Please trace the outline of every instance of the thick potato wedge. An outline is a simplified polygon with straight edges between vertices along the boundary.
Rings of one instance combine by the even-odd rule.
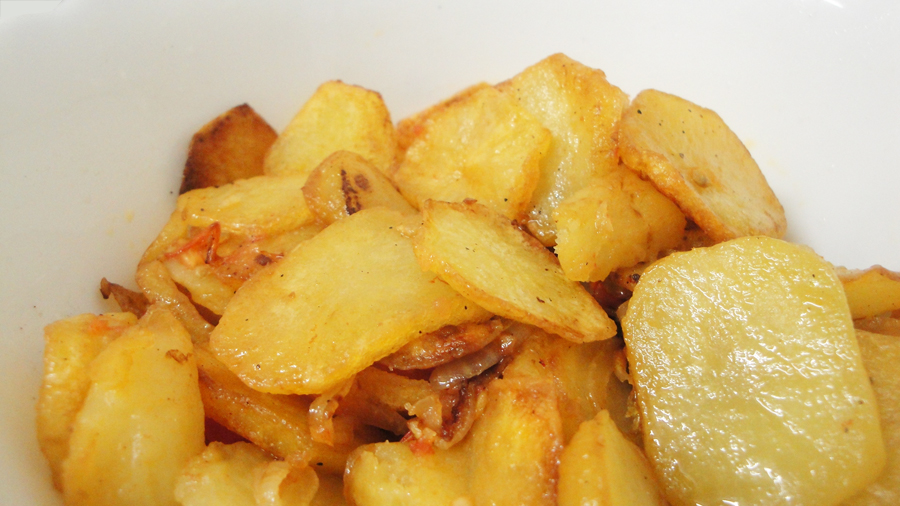
[[[174,488],[176,478],[189,459],[204,450],[204,414],[197,383],[197,369],[190,337],[176,318],[163,308],[151,307],[144,317],[108,345],[90,365],[90,389],[73,425],[68,456],[63,466],[63,491],[67,505],[131,504],[136,505],[175,505]]]
[[[332,154],[313,170],[302,189],[309,207],[318,220],[326,225],[366,208],[377,207],[385,207],[406,214],[413,214],[417,212],[396,189],[389,179],[361,156],[348,151],[339,151]]]
[[[715,112],[673,95],[654,90],[645,90],[638,94],[622,116],[619,134],[619,150],[623,163],[649,180],[714,240],[721,241],[749,235],[765,235],[778,238],[785,234],[786,221],[783,209],[751,155],[739,139]]]
[[[385,208],[372,208],[361,211],[333,224],[292,251],[272,267],[261,271],[244,285],[233,298],[210,339],[211,348],[219,358],[247,384],[259,390],[274,393],[318,394],[331,389],[418,336],[444,326],[488,319],[489,313],[420,269],[413,252],[412,241],[399,231],[412,219]]]
[[[844,502],[841,506],[876,506],[900,504],[900,336],[888,336],[857,330],[857,336],[864,365],[871,380],[878,406],[882,431],[887,455],[887,462],[884,470],[878,479],[857,495]]]
[[[427,199],[456,202],[468,199],[474,199],[511,219],[523,217],[538,181],[541,160],[550,146],[550,133],[526,111],[509,98],[492,87],[486,84],[468,89],[453,99],[442,103],[416,117],[417,128],[411,129],[415,134],[404,154],[403,160],[390,174],[405,197],[420,208]]]
[[[277,460],[259,448],[249,443],[238,442],[230,445],[211,443],[204,452],[190,460],[178,478],[175,489],[176,499],[184,506],[305,506],[310,504],[319,487],[319,481],[315,471],[305,465],[293,466],[287,462]]]
[[[582,423],[574,437],[561,455],[559,470],[559,506],[581,506],[590,504],[596,506],[664,506],[668,504],[660,490],[652,468],[643,451],[624,437],[606,411],[601,411],[594,419]]]
[[[737,239],[708,248],[670,255],[654,264],[641,277],[622,322],[630,368],[641,413],[645,447],[668,498],[675,505],[720,504],[727,500],[746,505],[788,500],[800,504],[834,505],[864,488],[877,477],[885,461],[876,400],[862,362],[844,293],[831,265],[806,248],[761,236]]]
[[[89,365],[108,344],[138,321],[133,313],[115,313],[102,315],[85,314],[58,321],[45,327],[44,374],[37,405],[37,437],[41,450],[49,462],[55,486],[60,490],[62,485],[62,465],[69,452],[69,440],[75,418],[82,405],[90,387]]]
[[[263,162],[267,152],[278,136],[275,130],[247,104],[243,104],[229,110],[203,126],[192,138],[189,149],[179,193],[182,194],[195,189],[213,186],[220,186],[241,179],[263,175]]]
[[[614,168],[618,162],[616,150],[617,125],[622,112],[628,103],[627,95],[607,81],[604,72],[581,64],[562,54],[555,54],[528,68],[507,82],[500,84],[496,87],[534,116],[552,135],[551,149],[541,162],[540,175],[529,210],[528,228],[546,247],[555,245],[556,227],[551,217],[558,204],[587,185],[592,178]]]
[[[616,335],[616,325],[580,284],[566,278],[555,256],[532,237],[513,226],[508,219],[475,202],[455,203],[427,201],[424,206],[424,226],[415,238],[415,253],[422,267],[435,273],[457,291],[495,314],[533,325],[576,342],[584,342],[605,339]]]
[[[605,279],[612,271],[633,266],[640,262],[655,260],[659,252],[677,247],[682,239],[686,221],[680,210],[649,183],[640,179],[634,172],[620,166],[595,179],[587,186],[561,202],[552,215],[557,231],[557,244],[555,250],[567,278],[578,281],[597,281]]]
[[[415,442],[383,443],[361,447],[351,457],[345,479],[347,497],[350,502],[359,506],[402,504],[445,505],[450,504],[555,505],[555,483],[557,463],[562,446],[562,434],[553,381],[544,370],[526,367],[491,382],[479,402],[485,409],[465,439],[449,449],[422,447]]]
[[[322,84],[281,133],[267,154],[264,164],[264,173],[272,175],[292,174],[305,177],[327,157],[336,151],[345,150],[359,154],[382,172],[386,171],[397,159],[397,135],[388,110],[379,94],[361,87],[346,84],[339,81],[331,81]]]
[[[883,313],[900,310],[900,273],[890,271],[880,266],[874,266],[868,269],[851,271],[844,269],[839,269],[838,274],[843,284],[853,319],[874,317]]]

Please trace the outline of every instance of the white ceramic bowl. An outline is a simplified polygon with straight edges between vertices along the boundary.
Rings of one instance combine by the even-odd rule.
[[[277,129],[282,128],[320,82],[335,78],[380,91],[397,120],[478,81],[500,82],[555,51],[604,70],[609,79],[631,95],[650,87],[674,93],[717,111],[748,145],[787,211],[790,240],[805,243],[836,264],[859,268],[878,263],[900,271],[900,4],[889,0],[769,0],[666,2],[412,1],[268,2],[66,0],[54,13],[0,21],[0,276],[0,502],[7,504],[58,504],[35,440],[34,407],[41,373],[42,327],[51,321],[78,313],[111,310],[97,292],[101,276],[130,284],[138,257],[165,221],[174,202],[188,141],[195,129],[231,106],[248,102]]]

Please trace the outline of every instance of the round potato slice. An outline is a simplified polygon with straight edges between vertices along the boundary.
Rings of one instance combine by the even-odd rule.
[[[785,234],[786,222],[783,209],[751,155],[736,135],[715,112],[673,95],[654,90],[645,90],[638,95],[624,113],[620,124],[619,147],[621,157],[626,166],[640,173],[671,199],[714,240],[721,241],[749,235],[764,235],[779,238]]]

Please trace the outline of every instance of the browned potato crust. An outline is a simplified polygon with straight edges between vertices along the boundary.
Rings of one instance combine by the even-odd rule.
[[[247,104],[242,104],[231,109],[205,125],[193,136],[189,149],[182,182],[179,194],[198,188],[223,185],[237,180],[263,174],[263,163],[266,153],[277,137],[275,130]]]

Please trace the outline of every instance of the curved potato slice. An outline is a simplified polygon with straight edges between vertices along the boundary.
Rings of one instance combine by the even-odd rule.
[[[654,90],[641,91],[623,114],[619,132],[619,151],[624,164],[649,179],[660,191],[671,199],[698,225],[717,242],[750,235],[765,235],[778,238],[784,235],[786,228],[784,211],[753,158],[740,140],[714,111],[699,106],[679,97]]]
[[[238,290],[211,336],[210,345],[216,356],[248,385],[258,390],[273,393],[318,394],[329,390],[420,335],[448,325],[488,319],[487,312],[420,269],[413,252],[412,242],[400,230],[410,220],[397,212],[383,208],[370,208],[338,221],[293,250],[277,263],[259,272]]]
[[[512,219],[524,214],[537,184],[540,172],[540,161],[550,146],[550,133],[529,113],[508,97],[489,85],[471,87],[450,100],[443,102],[412,119],[415,128],[404,127],[404,143],[410,143],[402,161],[391,174],[404,196],[419,207],[428,199],[447,201],[461,201],[468,198],[475,199]]]
[[[879,265],[863,270],[849,270],[842,268],[838,268],[838,275],[842,282],[853,319],[868,318],[900,309],[900,273],[891,271]]]
[[[357,153],[373,164],[376,168],[384,172],[394,163],[397,155],[397,136],[390,114],[379,93],[358,86],[346,84],[340,81],[330,81],[321,85],[276,139],[269,151],[264,162],[264,173],[272,175],[294,174],[306,176],[327,157],[336,151],[345,150]]]
[[[424,226],[415,239],[415,253],[422,267],[435,273],[457,291],[495,314],[536,326],[575,342],[585,342],[606,339],[616,335],[616,326],[599,305],[579,283],[566,278],[556,257],[531,236],[513,226],[510,221],[475,202],[454,203],[427,201],[423,207]]]

